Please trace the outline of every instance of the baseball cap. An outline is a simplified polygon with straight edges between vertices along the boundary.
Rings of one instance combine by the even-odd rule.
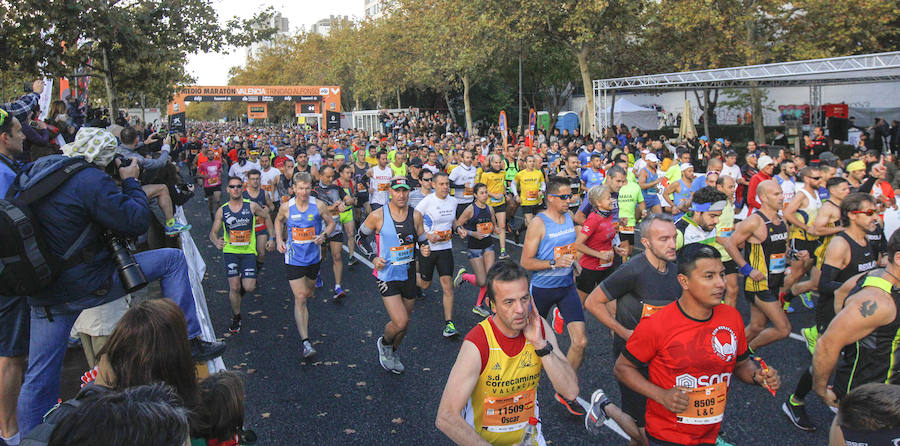
[[[338,153],[340,154],[336,154],[334,158],[337,160],[338,159],[346,159],[346,156],[344,154]]]
[[[766,155],[764,155],[758,158],[757,168],[761,170],[762,169],[770,165],[774,165],[774,160],[770,157]]]
[[[698,139],[704,141],[708,141],[708,137],[705,135],[703,136],[702,136]]]
[[[683,171],[688,169],[692,169],[695,167],[690,163],[683,163],[680,165],[680,169]]]
[[[733,150],[728,150],[725,154],[726,157],[731,156],[737,156],[737,152]]]
[[[657,156],[655,154],[651,153],[647,155],[646,160],[646,161],[651,162],[659,162],[659,160]]]
[[[411,188],[405,177],[396,176],[391,179],[390,184],[392,189],[397,189],[404,188],[409,191]]]
[[[847,171],[848,172],[865,169],[865,163],[862,161],[855,161],[848,164],[846,169]]]

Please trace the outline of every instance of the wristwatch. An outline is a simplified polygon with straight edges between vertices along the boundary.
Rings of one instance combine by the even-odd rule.
[[[538,357],[543,357],[549,354],[553,351],[553,347],[551,343],[547,340],[546,343],[544,347],[540,349],[535,349],[535,352]]]
[[[550,261],[549,259],[550,268],[553,269],[554,269],[556,265],[556,261],[555,259],[551,259]]]

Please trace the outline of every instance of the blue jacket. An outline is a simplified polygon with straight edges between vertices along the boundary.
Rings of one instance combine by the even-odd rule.
[[[138,236],[148,231],[151,215],[148,200],[138,181],[128,178],[119,187],[112,178],[100,169],[88,168],[78,172],[53,193],[31,205],[31,209],[40,226],[49,249],[57,256],[62,256],[76,241],[87,226],[93,221],[95,229],[90,232],[82,244],[74,249],[81,251],[87,248],[92,255],[90,263],[81,263],[62,273],[57,281],[28,299],[31,306],[50,306],[63,303],[84,302],[87,307],[97,305],[103,293],[93,294],[100,288],[108,289],[115,265],[103,237],[104,230],[109,229],[127,236]],[[13,186],[22,191],[59,167],[69,158],[61,155],[49,155],[41,158],[25,167]]]

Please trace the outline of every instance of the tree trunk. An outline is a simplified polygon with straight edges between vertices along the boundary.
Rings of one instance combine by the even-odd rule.
[[[449,114],[451,118],[455,123],[458,122],[456,117],[455,114],[454,109],[450,103],[449,94],[446,90],[445,92],[444,90],[443,95]]]
[[[703,109],[704,132],[704,136],[707,136],[707,141],[712,141],[712,137],[710,136],[709,125],[709,90],[704,88]],[[699,105],[700,101],[699,96],[695,90],[695,95],[697,98]]]
[[[762,102],[762,94],[758,87],[751,89],[751,100],[752,116],[754,132],[754,140],[759,144],[766,144],[765,135]]]
[[[588,48],[584,45],[576,54],[583,85],[584,92],[587,103],[587,113],[585,113],[586,126],[588,133],[595,137],[598,135],[595,125],[595,117],[596,109],[594,99],[592,86],[587,59],[588,53]]]
[[[401,100],[400,91],[399,89],[396,90],[397,108],[400,109],[402,108],[401,104]]]
[[[471,112],[471,106],[469,94],[470,92],[470,84],[469,79],[467,75],[463,75],[462,80],[464,88],[463,97],[464,95],[464,104],[465,112],[466,128],[468,135],[474,135],[473,130],[473,126]]]
[[[104,47],[102,55],[103,68],[105,72],[103,77],[106,90],[109,109],[109,116],[110,124],[113,124],[118,116],[118,108],[117,97],[112,70],[110,68],[107,49]]]

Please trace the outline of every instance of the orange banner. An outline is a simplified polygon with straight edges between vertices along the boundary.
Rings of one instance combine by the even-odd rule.
[[[317,111],[322,114],[326,111],[341,112],[341,88],[337,86],[181,86],[168,107],[169,114],[185,111],[185,102],[246,102],[251,103],[286,102],[316,102],[320,104]]]
[[[265,119],[268,117],[267,112],[267,103],[252,103],[247,105],[247,114],[249,119]]]

